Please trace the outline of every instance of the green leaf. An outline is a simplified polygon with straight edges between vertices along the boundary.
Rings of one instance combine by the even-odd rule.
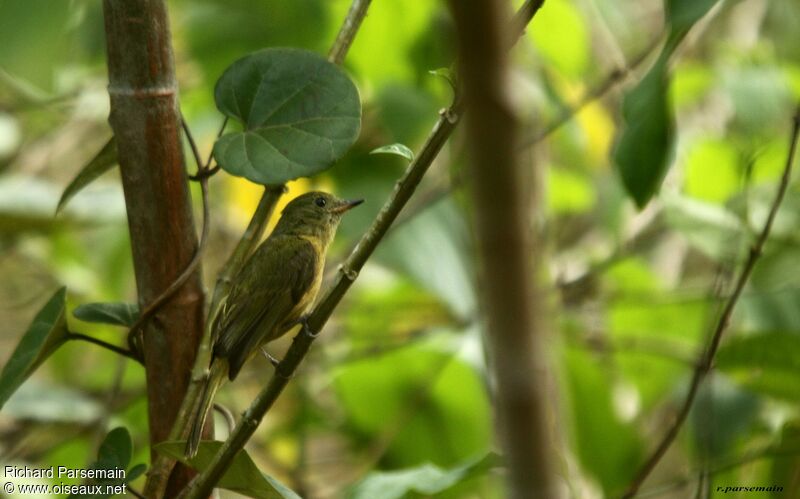
[[[95,467],[98,469],[108,469],[117,468],[126,469],[130,462],[132,456],[133,446],[131,437],[127,429],[123,427],[117,427],[109,432],[101,444],[98,450],[98,458]]]
[[[431,464],[425,464],[415,468],[386,472],[373,472],[353,488],[348,495],[348,499],[400,499],[411,493],[430,495],[445,492],[455,486],[501,465],[502,458],[494,453],[489,453],[481,458],[471,460],[460,466],[448,469],[443,469]]]
[[[130,327],[135,323],[138,318],[140,313],[138,305],[128,303],[113,302],[109,303],[91,303],[80,305],[74,309],[73,314],[76,318],[86,322],[109,324]]]
[[[106,436],[98,449],[97,460],[92,464],[91,469],[96,470],[125,470],[125,477],[115,478],[90,478],[86,484],[102,486],[104,491],[111,487],[118,487],[131,481],[142,474],[146,468],[145,464],[140,464],[128,470],[133,452],[133,446],[131,436],[128,430],[123,427],[118,427],[111,430]],[[104,499],[111,496],[107,492],[98,494],[69,494],[69,499],[87,498]]]
[[[565,351],[564,366],[571,408],[572,430],[579,459],[585,470],[595,476],[608,496],[627,484],[640,458],[642,447],[637,433],[633,424],[622,421],[615,408],[610,376],[600,363],[581,350],[573,349]]]
[[[622,106],[623,130],[614,150],[614,160],[619,170],[624,187],[639,208],[643,208],[659,189],[668,169],[674,137],[674,129],[672,113],[668,101],[668,78],[666,66],[663,62],[658,62],[636,87],[625,95]]]
[[[70,199],[82,189],[117,164],[117,150],[115,137],[112,136],[99,152],[85,165],[79,173],[69,184],[64,191],[60,199],[56,208],[57,215]]]
[[[218,139],[214,147],[214,156],[221,167],[231,174],[244,177],[259,184],[279,184],[300,177],[307,177],[329,168],[357,139],[360,127],[361,105],[356,87],[342,70],[315,53],[298,49],[274,48],[253,53],[233,63],[216,84],[215,99],[218,107],[225,115],[239,120],[244,126],[243,131],[226,134]]]
[[[301,499],[298,495],[273,478],[261,473],[247,452],[243,449],[235,457],[232,464],[225,473],[217,486],[256,498],[265,499]],[[157,444],[155,448],[159,452],[182,462],[201,472],[206,469],[223,444],[219,441],[204,441],[200,443],[197,455],[189,460],[184,455],[185,441],[171,441]]]
[[[742,385],[752,390],[795,402],[797,398],[797,388],[800,384],[800,335],[780,332],[767,333],[733,338],[719,349],[716,358],[716,366]]]
[[[683,32],[683,35],[715,5],[718,0],[666,0],[666,16],[673,36]]]
[[[403,144],[399,143],[392,144],[379,147],[371,151],[370,154],[390,154],[400,156],[406,159],[411,163],[414,159],[414,154],[412,150]]]
[[[126,474],[126,481],[131,482],[139,477],[144,474],[147,469],[147,465],[143,463],[139,463],[141,464],[136,465],[129,470]]]
[[[626,94],[623,100],[622,113],[624,124],[614,152],[614,161],[620,172],[624,187],[639,208],[643,208],[658,191],[668,170],[675,135],[673,114],[669,97],[670,76],[668,66],[669,58],[692,27],[718,0],[666,0],[666,15],[669,28],[669,36],[657,61],[640,83]]]
[[[43,361],[47,359],[54,351],[66,341],[68,332],[65,317],[65,306],[66,288],[63,287],[57,291],[37,314],[26,333],[25,333],[0,374],[0,410],[17,389]]]

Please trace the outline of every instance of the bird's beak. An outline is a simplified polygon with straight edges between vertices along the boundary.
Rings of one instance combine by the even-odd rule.
[[[343,202],[338,206],[330,210],[334,213],[342,213],[347,211],[356,206],[360,205],[365,200],[361,199],[356,200],[348,200]]]

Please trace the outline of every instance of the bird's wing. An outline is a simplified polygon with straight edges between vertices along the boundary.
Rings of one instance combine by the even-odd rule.
[[[217,324],[217,338],[214,349],[215,356],[229,358],[229,377],[232,381],[254,350],[264,343],[280,336],[291,323],[299,318],[307,304],[307,293],[312,289],[318,273],[317,254],[312,243],[299,237],[280,236],[267,240],[248,261],[237,276],[236,281],[226,301],[220,318]]]

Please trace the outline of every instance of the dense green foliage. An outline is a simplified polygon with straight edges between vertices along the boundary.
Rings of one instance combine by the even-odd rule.
[[[532,153],[523,155],[542,181],[544,210],[535,216],[547,238],[543,280],[550,291],[551,424],[563,447],[555,466],[575,497],[617,497],[655,444],[685,395],[696,357],[768,211],[786,157],[792,107],[800,98],[800,4],[791,1],[547,0],[513,53],[512,95]],[[285,393],[249,445],[244,471],[269,475],[261,481],[240,479],[270,492],[286,485],[303,497],[413,497],[432,493],[448,497],[502,497],[491,406],[479,315],[464,166],[463,142],[457,134],[438,160],[398,224],[363,271]],[[135,287],[121,188],[107,156],[98,155],[110,138],[102,14],[100,2],[15,0],[0,3],[0,297],[2,402],[51,351],[44,338],[61,335],[64,317],[70,329],[124,346],[125,327],[135,316]],[[677,497],[693,497],[703,471],[711,475],[705,486],[774,485],[800,491],[800,404],[796,393],[800,382],[800,251],[800,190],[793,180],[765,251],[739,303],[711,374],[680,437],[643,490],[665,487]],[[289,183],[290,197],[314,186],[367,202],[343,221],[329,264],[332,270],[368,225],[453,92],[447,81],[430,72],[451,66],[453,28],[443,2],[375,0],[342,68],[357,86],[364,115],[359,137],[340,161],[320,174]],[[104,459],[102,439],[125,455],[123,467],[149,460],[143,367],[87,343],[66,342],[6,402],[0,415],[1,461],[22,465],[81,465]],[[230,133],[242,135],[262,126],[228,107],[214,84],[234,61],[267,47],[296,47],[324,54],[333,41],[350,0],[176,0],[170,3],[182,110],[204,154],[211,152],[224,112],[245,122]],[[211,178],[212,232],[203,270],[208,288],[255,206],[261,188],[224,172]],[[238,415],[269,376],[270,365],[255,358],[218,399]],[[650,55],[627,78],[574,113],[576,103],[649,47]],[[61,193],[88,163],[101,178],[80,184],[56,217]],[[317,149],[297,163],[316,175],[328,159]],[[5,363],[13,351],[35,336],[42,350],[24,348],[24,364]],[[352,122],[341,123],[339,157],[358,133]],[[353,86],[343,79],[340,100],[356,106]],[[539,134],[566,114],[571,119],[541,140]],[[268,348],[279,357],[289,342],[283,339]],[[275,180],[254,174],[243,176],[262,182]],[[118,429],[130,431],[132,449]],[[218,436],[227,434],[220,418]]]

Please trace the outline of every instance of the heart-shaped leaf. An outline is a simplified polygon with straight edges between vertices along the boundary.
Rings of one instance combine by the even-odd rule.
[[[241,450],[235,457],[233,462],[216,486],[234,491],[252,497],[262,499],[301,499],[296,493],[275,479],[260,472],[250,456],[245,450]],[[203,471],[210,463],[223,444],[219,441],[206,441],[200,442],[197,455],[189,460],[184,455],[185,441],[171,441],[157,444],[155,448],[159,452],[182,462],[199,471]]]
[[[233,63],[216,83],[215,97],[218,108],[226,115],[236,119],[244,125],[244,130],[223,135],[214,145],[214,156],[219,165],[229,173],[266,185],[280,184],[293,179],[310,176],[328,168],[345,153],[357,138],[360,128],[361,107],[357,89],[343,71],[317,54],[300,49],[272,48],[253,53]]]
[[[68,332],[65,317],[65,306],[66,288],[63,287],[57,291],[37,314],[26,333],[25,333],[0,374],[0,410],[15,391],[45,359],[67,340]]]

